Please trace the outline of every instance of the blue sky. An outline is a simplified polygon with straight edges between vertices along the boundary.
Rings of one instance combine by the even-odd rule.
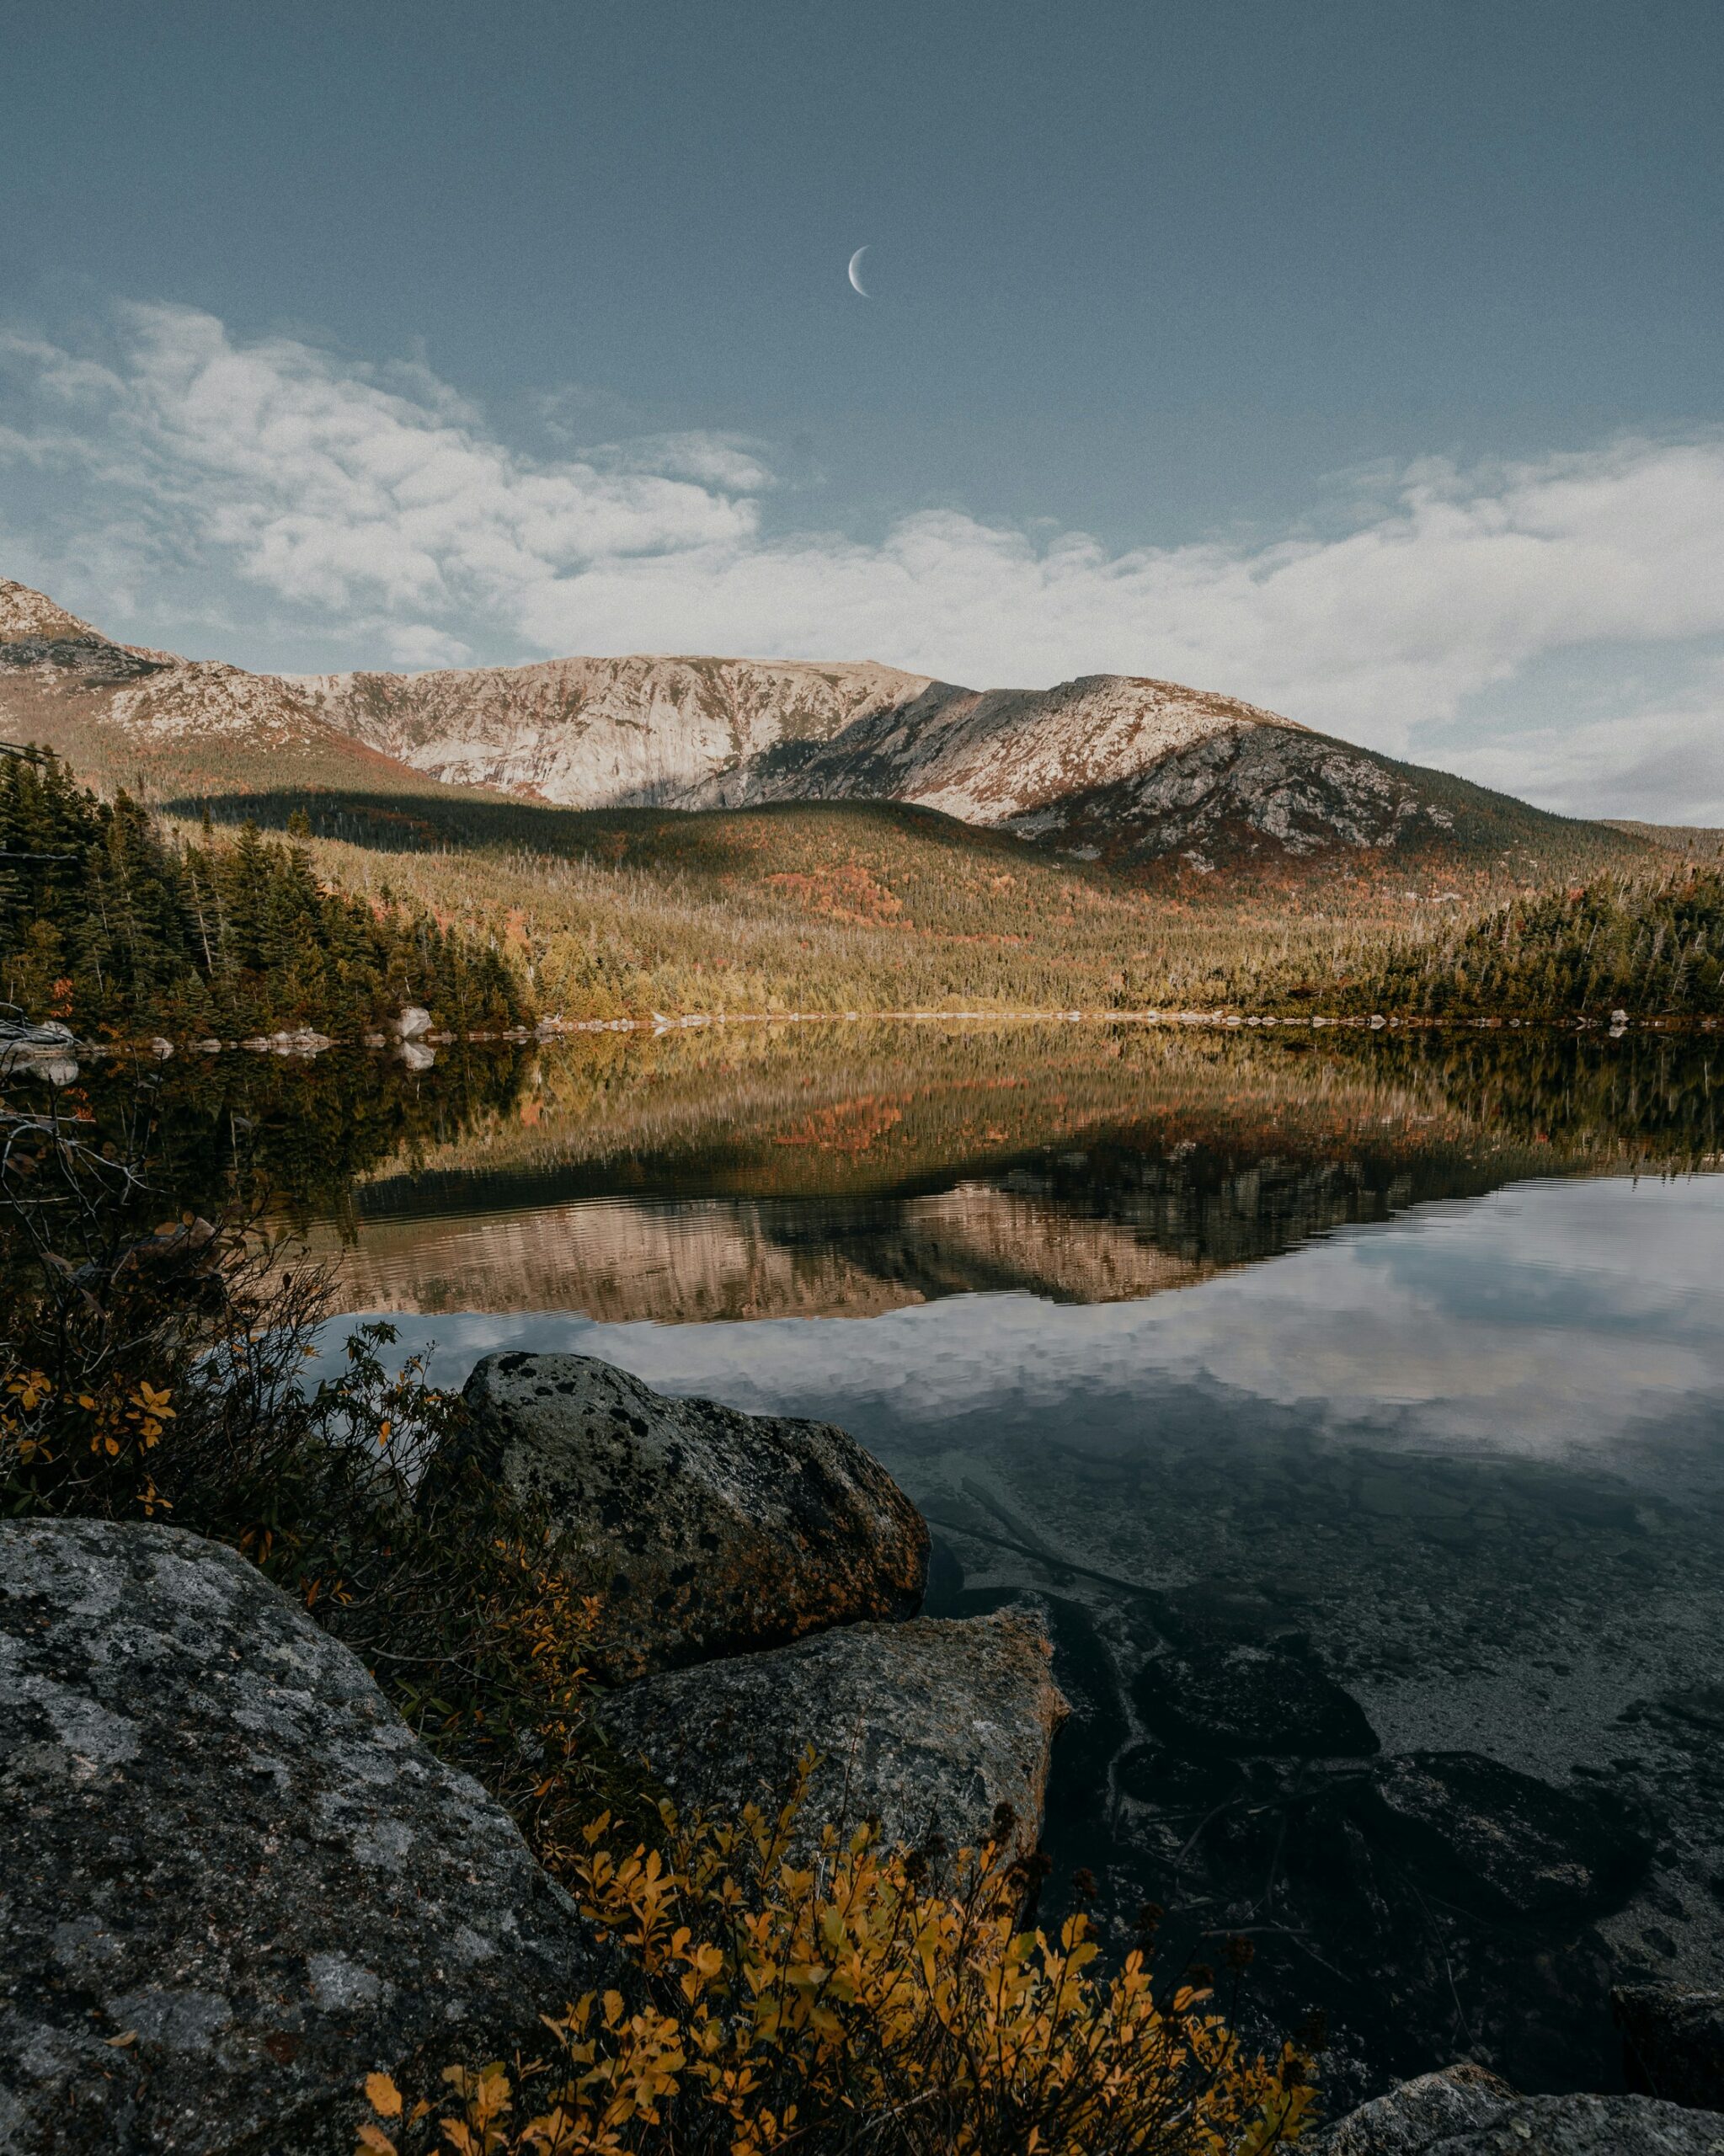
[[[1,4],[9,86],[0,162],[0,564],[132,638],[284,668],[527,659],[560,650],[699,648],[880,659],[978,683],[1045,681],[1102,668],[1192,679],[1572,808],[1724,815],[1724,12],[1715,4],[1345,0],[712,5],[712,0],[216,7]],[[850,291],[844,264],[866,242],[872,299]]]

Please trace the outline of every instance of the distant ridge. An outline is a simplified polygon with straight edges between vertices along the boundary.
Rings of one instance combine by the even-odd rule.
[[[118,644],[40,593],[13,580],[0,581],[0,731],[56,748],[89,777],[141,787],[225,794],[297,783],[321,787],[424,788],[420,775],[329,724],[290,683],[217,661],[189,660],[168,653]]]
[[[1091,675],[1044,691],[974,690],[880,664],[693,657],[568,658],[515,667],[280,677],[118,644],[29,586],[0,581],[0,718],[10,734],[35,733],[99,774],[142,773],[165,791],[232,794],[292,788],[421,798],[478,787],[582,810],[743,808],[773,803],[876,800],[929,808],[1145,879],[1202,888],[1234,883],[1454,876],[1480,883],[1518,883],[1645,859],[1672,841],[1643,828],[1561,818],[1455,777],[1364,750],[1236,698],[1150,677]]]

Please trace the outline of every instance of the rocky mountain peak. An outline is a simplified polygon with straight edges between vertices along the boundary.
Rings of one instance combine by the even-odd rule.
[[[0,643],[29,642],[107,642],[102,632],[61,606],[45,595],[21,583],[0,578]]]

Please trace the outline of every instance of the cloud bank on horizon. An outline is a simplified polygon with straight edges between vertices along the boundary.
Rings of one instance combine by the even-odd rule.
[[[1247,539],[1110,552],[1086,533],[994,526],[954,509],[905,515],[878,539],[767,528],[773,485],[770,446],[723,433],[670,433],[552,457],[526,454],[420,360],[380,366],[286,335],[241,342],[214,316],[180,306],[127,303],[83,339],[0,333],[0,567],[138,642],[168,643],[165,623],[204,625],[203,654],[296,670],[495,663],[567,653],[686,652],[880,660],[974,686],[1043,686],[1085,672],[1145,673],[1230,692],[1384,751],[1423,756],[1561,809],[1703,821],[1724,815],[1724,437],[1616,440],[1528,462],[1463,468],[1436,458],[1366,476],[1305,527]]]

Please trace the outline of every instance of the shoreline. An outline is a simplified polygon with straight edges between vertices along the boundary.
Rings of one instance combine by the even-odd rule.
[[[345,1039],[304,1027],[241,1039],[174,1041],[160,1035],[99,1041],[69,1037],[51,1043],[0,1041],[0,1075],[64,1056],[145,1055],[163,1062],[180,1054],[264,1054],[312,1058],[334,1049],[399,1052],[406,1047],[500,1043],[540,1046],[584,1035],[621,1033],[660,1038],[672,1033],[739,1027],[873,1024],[997,1026],[1040,1024],[1161,1027],[1209,1031],[1248,1030],[1409,1032],[1510,1030],[1621,1037],[1631,1030],[1665,1033],[1712,1033],[1719,1028],[1718,1018],[1613,1013],[1609,1020],[1578,1016],[1561,1018],[1481,1016],[1442,1017],[1401,1014],[1257,1013],[1150,1007],[1139,1010],[1092,1009],[922,1010],[707,1012],[545,1021],[531,1028],[427,1031],[408,1038],[373,1033]]]

